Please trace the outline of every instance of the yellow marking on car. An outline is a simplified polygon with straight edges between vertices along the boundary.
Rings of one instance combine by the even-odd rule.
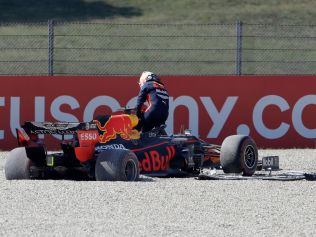
[[[48,156],[47,159],[47,166],[53,167],[54,165],[54,156],[50,155],[52,156]]]

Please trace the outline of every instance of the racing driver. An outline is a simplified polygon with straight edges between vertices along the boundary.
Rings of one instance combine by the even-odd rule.
[[[137,104],[136,109],[137,115],[140,120],[139,124],[135,128],[144,132],[149,131],[155,127],[158,127],[164,124],[168,117],[169,111],[169,96],[167,91],[164,85],[156,74],[148,71],[144,71],[141,75],[139,79],[140,92],[139,92],[137,100]],[[143,112],[143,107],[146,100],[149,106]]]

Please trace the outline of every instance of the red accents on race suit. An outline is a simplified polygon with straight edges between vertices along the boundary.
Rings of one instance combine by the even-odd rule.
[[[152,104],[150,94],[147,95],[147,100],[149,105],[146,109],[145,112],[146,112],[151,108]]]

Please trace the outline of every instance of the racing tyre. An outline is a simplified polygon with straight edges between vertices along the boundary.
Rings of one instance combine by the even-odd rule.
[[[95,172],[95,177],[97,181],[136,181],[139,179],[139,175],[140,171],[137,157],[132,151],[128,150],[107,150],[100,153],[96,161]]]
[[[257,147],[253,139],[248,136],[244,135],[234,135],[232,136],[228,136],[223,142],[221,147],[220,160],[221,165],[225,173],[241,173],[245,176],[252,176],[256,170],[258,161],[258,152]]]
[[[26,152],[24,147],[19,147],[10,151],[7,158],[6,157],[5,167],[4,165],[5,176],[7,180],[30,179],[30,168],[32,161],[27,157]]]

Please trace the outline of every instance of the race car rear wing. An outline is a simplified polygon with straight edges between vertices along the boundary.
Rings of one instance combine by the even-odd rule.
[[[38,135],[61,135],[64,141],[64,135],[73,135],[77,134],[77,131],[82,130],[86,131],[89,130],[97,130],[96,124],[92,122],[38,122],[26,121],[21,127],[16,129],[17,138],[18,142],[18,145],[26,146],[38,141]]]
[[[95,123],[91,122],[33,122],[27,121],[21,126],[28,135],[33,134],[47,134],[52,135],[56,134],[61,135],[71,135],[76,133],[76,131],[81,130],[93,130],[97,129]]]

